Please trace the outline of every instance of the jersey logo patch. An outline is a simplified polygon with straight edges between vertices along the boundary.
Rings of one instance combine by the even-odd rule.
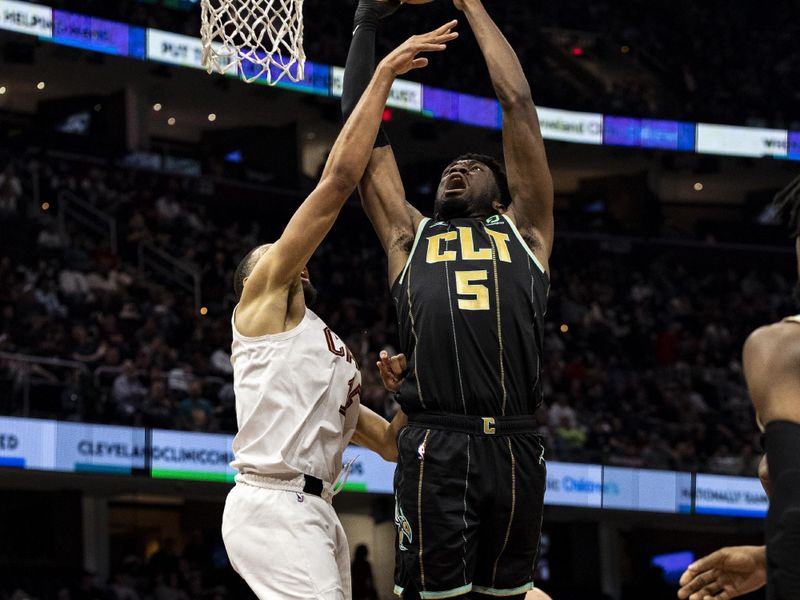
[[[395,523],[398,533],[398,548],[402,551],[406,551],[409,549],[404,545],[404,541],[411,545],[413,538],[413,533],[410,525],[404,513],[397,497],[396,496],[395,509]]]
[[[485,224],[489,225],[493,225],[500,224],[501,222],[501,216],[496,214],[491,216],[486,219]]]

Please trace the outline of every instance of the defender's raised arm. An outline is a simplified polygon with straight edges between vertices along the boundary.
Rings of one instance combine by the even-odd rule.
[[[362,203],[387,255],[389,264],[389,284],[391,285],[405,264],[417,225],[423,216],[406,201],[404,188],[392,149],[387,136],[380,129],[370,160],[359,187]],[[346,64],[342,101],[342,111],[345,118],[349,117],[357,99],[362,93],[373,72],[375,63],[375,40],[378,20],[391,14],[401,3],[382,0],[360,0],[354,20],[354,30]],[[458,34],[453,29],[458,22],[451,21],[429,35],[435,43],[444,44],[457,38]]]

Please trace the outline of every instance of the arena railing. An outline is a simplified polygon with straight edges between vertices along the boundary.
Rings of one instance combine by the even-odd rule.
[[[117,221],[112,215],[93,206],[69,191],[63,190],[58,193],[58,214],[59,224],[62,234],[65,234],[67,221],[76,223],[86,230],[106,240],[112,253],[117,254]]]
[[[57,387],[60,392],[66,384],[66,380],[58,377],[53,371],[66,370],[71,372],[78,371],[85,373],[89,372],[88,368],[83,362],[15,353],[0,352],[0,365],[6,371],[11,388],[5,397],[0,399],[0,406],[6,405],[4,412],[11,412],[27,417],[31,415],[31,394],[32,388],[38,386]],[[17,406],[16,400],[21,396],[21,406]]]
[[[176,259],[149,242],[141,242],[138,247],[138,267],[141,274],[154,275],[158,276],[163,280],[193,294],[196,314],[200,312],[202,304],[202,275],[199,269],[182,260]]]

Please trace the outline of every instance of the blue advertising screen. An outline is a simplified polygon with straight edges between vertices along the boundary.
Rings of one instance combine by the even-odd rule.
[[[459,117],[458,121],[466,124],[496,129],[500,129],[501,117],[499,104],[496,100],[464,94],[458,94],[459,105],[458,110]]]
[[[690,551],[684,551],[654,556],[651,560],[651,564],[662,569],[664,581],[671,584],[678,584],[682,574],[695,559],[694,553]]]
[[[604,118],[603,135],[603,143],[611,145],[632,146],[641,146],[641,120],[633,118],[621,117],[607,116]]]
[[[800,132],[789,132],[788,145],[788,158],[795,160],[800,160]]]
[[[145,32],[143,28],[131,27],[122,23],[76,14],[64,11],[54,10],[53,15],[53,40],[57,43],[119,56],[128,56],[143,59],[145,55],[144,48]]]
[[[444,89],[425,86],[423,93],[423,113],[430,117],[452,121],[458,121],[459,94]]]
[[[695,147],[696,127],[693,123],[659,120],[642,120],[641,135],[641,147],[672,150],[694,151]]]

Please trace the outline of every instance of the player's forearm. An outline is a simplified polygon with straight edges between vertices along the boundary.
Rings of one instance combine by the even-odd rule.
[[[370,83],[343,128],[332,149],[323,173],[323,179],[329,177],[351,192],[355,189],[368,163],[391,87],[395,77],[391,69],[383,65],[379,65]]]
[[[367,448],[377,453],[385,460],[392,462],[397,462],[396,445],[392,436],[392,425],[385,419],[364,405],[359,406],[359,417],[355,433],[352,439],[353,443]]]
[[[496,95],[504,109],[512,107],[522,102],[531,102],[531,89],[515,51],[487,12],[481,0],[464,0],[464,12],[467,17],[485,59]]]

